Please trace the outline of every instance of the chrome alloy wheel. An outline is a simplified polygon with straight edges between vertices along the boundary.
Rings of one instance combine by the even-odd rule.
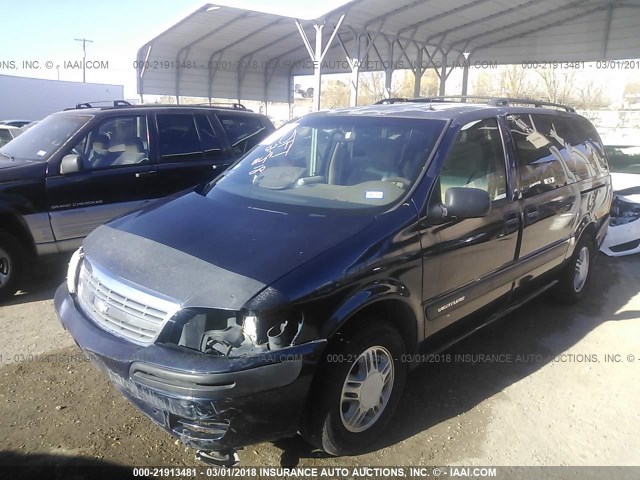
[[[583,246],[580,250],[576,259],[574,270],[574,274],[573,285],[574,289],[577,293],[581,292],[586,282],[589,271],[590,261],[589,249],[587,246]]]
[[[381,346],[372,346],[365,350],[353,363],[348,373],[342,388],[341,397],[340,413],[343,426],[350,432],[358,433],[368,429],[376,422],[383,412],[390,398],[394,382],[394,365],[392,356],[388,350]]]

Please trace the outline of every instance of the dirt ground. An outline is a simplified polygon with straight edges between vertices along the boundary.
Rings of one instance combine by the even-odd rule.
[[[387,433],[373,452],[358,457],[328,458],[313,452],[299,438],[251,446],[239,452],[243,466],[462,465],[640,465],[640,256],[615,259],[599,256],[589,297],[575,308],[558,307],[543,297],[453,347],[439,362],[422,365],[410,374],[403,401]],[[56,318],[51,300],[56,286],[65,279],[64,259],[39,267],[27,291],[0,309],[0,457],[25,458],[35,455],[60,455],[98,459],[128,466],[197,465],[193,451],[184,448],[140,414],[86,361]]]

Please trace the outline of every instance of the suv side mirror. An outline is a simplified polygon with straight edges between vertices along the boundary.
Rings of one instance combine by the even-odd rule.
[[[81,157],[75,154],[70,154],[63,157],[60,167],[60,174],[65,175],[81,171],[82,164]]]
[[[488,215],[491,205],[491,200],[488,193],[484,190],[475,188],[459,187],[451,187],[446,190],[444,204],[436,205],[432,207],[429,217],[436,223],[442,223],[442,221],[455,220],[459,220],[471,218],[480,218]]]

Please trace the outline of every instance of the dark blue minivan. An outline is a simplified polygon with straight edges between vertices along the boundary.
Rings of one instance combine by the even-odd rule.
[[[164,200],[96,229],[72,257],[66,284],[59,288],[54,301],[63,325],[109,379],[138,408],[209,463],[233,464],[238,446],[298,434],[332,455],[359,452],[381,435],[401,396],[408,368],[416,363],[418,349],[437,350],[550,288],[564,302],[578,301],[587,290],[592,262],[607,230],[612,193],[605,151],[594,127],[569,107],[502,99],[481,104],[418,100],[310,114],[274,132],[216,180],[183,195]]]

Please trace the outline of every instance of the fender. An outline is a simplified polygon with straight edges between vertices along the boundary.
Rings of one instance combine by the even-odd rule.
[[[330,338],[351,319],[359,312],[366,308],[383,301],[394,301],[401,302],[412,314],[413,318],[411,326],[414,334],[416,346],[424,337],[424,325],[421,314],[420,299],[411,296],[409,288],[396,280],[390,279],[382,279],[370,283],[363,286],[344,300],[325,324],[322,325],[321,338]]]
[[[37,243],[54,242],[53,233],[49,221],[48,214],[44,212],[39,213],[33,204],[26,198],[22,196],[13,194],[0,194],[0,229],[17,236],[20,240],[24,241],[27,248],[34,255],[37,249]],[[36,237],[40,240],[36,242]]]

